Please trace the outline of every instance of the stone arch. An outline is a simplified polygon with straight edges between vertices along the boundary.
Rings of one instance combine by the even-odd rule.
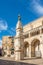
[[[38,39],[33,39],[31,43],[31,56],[34,57],[40,57],[41,56],[40,47],[40,40]]]
[[[29,44],[26,40],[24,43],[24,57],[28,57],[29,55]]]

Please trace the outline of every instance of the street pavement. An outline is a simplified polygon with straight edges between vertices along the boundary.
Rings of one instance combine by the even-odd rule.
[[[20,62],[14,61],[2,60],[0,58],[0,65],[37,65],[35,64],[28,63]]]
[[[15,62],[14,58],[10,58],[0,57],[0,65],[43,65],[43,59],[39,59],[33,58],[35,59],[28,59],[30,58],[26,59],[19,61],[20,60],[16,61]]]

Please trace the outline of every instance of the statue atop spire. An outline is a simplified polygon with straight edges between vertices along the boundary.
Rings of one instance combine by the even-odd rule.
[[[18,15],[18,19],[20,22],[21,18],[20,14],[18,14]]]
[[[20,14],[18,16],[18,21],[16,27],[16,29],[22,29],[22,26]]]

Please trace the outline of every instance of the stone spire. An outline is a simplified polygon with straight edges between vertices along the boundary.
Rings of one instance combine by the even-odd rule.
[[[22,29],[21,18],[19,14],[18,17],[18,21],[16,27],[16,29]]]
[[[16,27],[16,36],[21,36],[23,32],[23,25],[22,27],[21,18],[19,14],[18,16],[18,21]]]

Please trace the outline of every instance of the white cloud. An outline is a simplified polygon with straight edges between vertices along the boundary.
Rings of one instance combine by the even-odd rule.
[[[33,0],[32,5],[33,10],[40,15],[43,15],[43,6],[38,2],[41,0]]]
[[[7,30],[8,26],[7,22],[4,20],[0,19],[0,32],[3,30]]]

